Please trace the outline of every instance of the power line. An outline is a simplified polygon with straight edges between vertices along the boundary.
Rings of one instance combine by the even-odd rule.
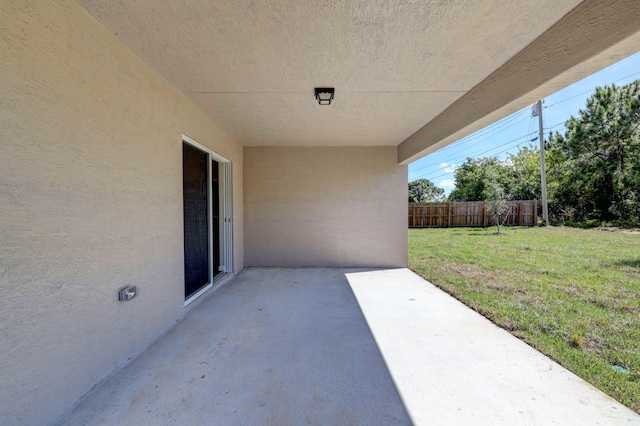
[[[530,120],[527,134],[530,138],[533,130],[533,116],[531,116],[530,119]]]
[[[468,158],[478,157],[482,155],[504,146],[511,145],[507,150],[517,147],[521,144],[525,142],[521,139],[529,139],[531,136],[527,135],[507,142],[483,151],[458,156],[449,158],[444,161],[459,161]],[[421,176],[425,176],[430,174],[437,173],[439,169],[426,173]],[[429,167],[435,167],[441,164],[433,164]],[[414,169],[416,170],[411,170],[411,172],[415,172],[419,169]],[[503,152],[505,151],[501,151],[497,154]]]
[[[545,127],[544,129],[546,132],[550,132],[555,128],[558,126],[562,125],[565,130],[566,130],[565,122],[563,121],[564,122],[560,122],[550,127]],[[554,131],[559,132],[561,129],[557,130]]]
[[[527,106],[519,111],[478,131],[440,149],[435,152],[440,152],[466,144],[466,143],[479,138],[483,138],[480,142],[486,140],[507,129],[516,125],[525,119],[512,122],[527,111],[531,106]],[[440,161],[440,163],[435,163],[411,170],[411,172],[437,166],[444,162],[456,161],[463,158],[473,157],[477,157],[492,151],[498,148],[526,138],[530,139],[533,131],[533,121],[531,117],[526,136],[514,139],[481,152],[460,156],[451,157]],[[566,98],[559,100],[552,104],[543,108],[549,108],[559,104],[593,92],[596,89],[594,89]],[[640,74],[639,71],[613,81],[610,84],[616,83],[634,76]],[[543,130],[550,131],[556,127],[565,123],[567,121],[563,121]],[[448,175],[452,172],[448,172],[429,178],[433,180]],[[513,146],[492,155],[493,157],[513,149]],[[413,179],[427,176],[437,172],[437,171],[422,174]],[[507,125],[511,124],[500,131],[494,131]],[[517,144],[519,149],[521,142]]]
[[[533,117],[529,117],[530,120],[528,132],[523,136],[519,137],[498,145],[495,145],[490,148],[478,153],[467,154],[463,155],[458,155],[451,157],[446,158],[442,160],[438,163],[434,163],[430,164],[417,168],[410,170],[413,172],[442,164],[444,162],[448,162],[453,160],[457,160],[463,158],[480,155],[484,153],[492,151],[492,150],[508,144],[517,140],[522,139],[531,135],[532,129]]]
[[[428,168],[433,166],[437,164],[429,164],[431,165],[422,166],[418,168],[412,169],[413,172],[427,168]],[[525,120],[519,120],[508,127],[502,130],[491,135],[493,138],[496,134],[500,133],[508,128],[513,126],[518,123],[523,121]],[[451,145],[448,146],[438,151],[440,152],[443,151],[447,148],[451,147]],[[449,161],[451,160],[449,159],[444,159],[446,160],[442,160],[442,162]],[[488,137],[484,139],[482,140],[486,140],[490,138]],[[494,146],[496,147],[503,146],[501,145],[497,145],[499,146]],[[456,156],[455,158],[459,157],[460,156]]]
[[[526,138],[530,138],[530,135],[525,135],[493,147],[490,149],[475,153],[462,156],[452,157],[446,160],[447,161],[455,160],[470,157],[476,157],[490,152],[498,148],[508,145],[513,145],[506,149],[494,154],[491,156],[495,156],[499,154],[510,150],[514,148],[513,143],[516,142],[515,146],[519,146],[522,142],[521,140]],[[420,177],[424,177],[438,172],[439,170],[434,171],[430,172],[417,176]],[[452,172],[447,172],[440,176],[449,175]],[[439,165],[439,163],[430,165],[433,167]],[[416,169],[411,171],[414,172],[420,169]],[[437,176],[433,178],[440,177]]]
[[[516,112],[511,115],[511,116],[494,123],[491,125],[480,130],[453,143],[442,148],[435,152],[441,152],[447,149],[459,146],[467,142],[478,138],[490,131],[501,127],[507,124],[524,113],[527,112],[530,106],[528,106]],[[593,92],[594,88],[590,90],[574,96],[560,100],[551,105],[545,106],[546,109],[555,105],[586,94]],[[613,81],[611,84],[624,80],[639,74],[640,72],[636,72]],[[499,132],[492,133],[495,135],[525,120],[519,120]],[[533,132],[532,121],[530,121],[528,133],[530,134]],[[549,130],[564,122],[555,125],[548,129]],[[427,166],[413,170],[418,170],[426,168]]]
[[[452,148],[458,147],[472,140],[474,140],[483,136],[488,136],[489,132],[493,135],[501,132],[507,128],[500,131],[491,133],[494,130],[502,127],[520,116],[524,112],[527,110],[521,110],[502,120],[496,122],[470,135],[464,137],[434,152],[442,152]],[[517,123],[513,123],[511,127]]]
[[[529,110],[530,106],[528,106],[518,111],[512,114],[512,115],[494,123],[478,131],[442,148],[435,152],[441,152],[447,149],[459,146],[471,140],[477,139],[492,130],[502,127]],[[594,89],[558,101],[553,104],[543,107],[548,108],[558,104],[592,92]],[[611,84],[624,80],[639,74],[640,72],[636,72],[613,81]],[[495,135],[525,120],[519,120],[506,128],[498,132],[492,133]],[[532,122],[530,122],[529,134],[533,131],[532,127]],[[413,169],[415,170],[420,170],[421,169]],[[552,128],[556,126],[555,124]]]
[[[565,121],[561,121],[563,122],[560,122],[550,127],[545,127],[545,130],[550,130],[560,125],[564,125],[565,123]]]
[[[526,107],[506,117],[501,120],[495,122],[488,126],[462,138],[460,140],[474,139],[494,129],[495,128],[499,128],[505,125],[519,117],[526,112]]]
[[[579,97],[589,93],[594,92],[595,89],[591,89],[582,93],[557,101],[553,104],[546,106],[546,108],[552,107],[560,103]],[[636,72],[625,77],[623,77],[614,81],[608,84],[612,84],[626,79],[634,76],[640,74],[640,72]]]
[[[443,173],[443,174],[429,178],[429,180],[433,180],[439,178],[439,177],[443,177],[450,174],[451,173]],[[492,155],[492,157],[494,157],[500,154],[508,151],[512,149],[514,147],[510,147],[506,149]],[[426,174],[415,176],[413,180],[424,177],[425,177],[430,174],[428,173]]]
[[[444,147],[435,152],[442,152],[448,149],[462,145],[472,140],[478,139],[483,136],[487,136],[488,137],[487,133],[492,130],[494,130],[504,126],[520,116],[527,110],[525,109],[515,113],[511,116],[501,120],[470,135],[464,137],[455,142]],[[524,121],[524,119],[513,123],[509,126],[497,132],[491,133],[494,135],[500,133],[508,128],[512,127],[518,123]]]
[[[414,171],[420,170],[428,167],[432,167],[440,165],[442,163],[460,159],[477,156],[494,150],[501,147],[519,140],[529,137],[529,135],[525,135],[520,137],[492,147],[483,151],[473,153],[458,155],[444,159],[439,163],[435,163],[419,168],[411,170]]]

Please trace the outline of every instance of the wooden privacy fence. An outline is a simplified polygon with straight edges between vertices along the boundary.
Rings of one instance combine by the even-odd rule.
[[[477,202],[443,202],[421,203],[409,203],[408,222],[409,228],[438,227],[483,227],[495,225],[495,220],[492,214],[488,211],[485,201]],[[504,225],[519,226],[533,226],[537,224],[537,200],[507,202],[505,211],[501,216],[501,223],[504,219]]]

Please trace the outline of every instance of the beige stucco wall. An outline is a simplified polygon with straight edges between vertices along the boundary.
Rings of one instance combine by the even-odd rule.
[[[0,417],[1,424],[45,424],[184,315],[181,134],[185,134],[233,161],[235,272],[243,267],[242,149],[210,119],[72,1],[3,0],[0,4]],[[127,303],[117,302],[117,289],[128,284],[138,285],[140,296]]]
[[[245,258],[247,266],[381,266],[388,267],[407,266],[406,186],[407,182],[407,166],[397,166],[396,147],[244,147]]]

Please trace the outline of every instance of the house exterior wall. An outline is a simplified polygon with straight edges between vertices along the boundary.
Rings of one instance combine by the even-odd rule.
[[[407,167],[397,165],[396,147],[244,147],[245,263],[249,266],[317,266],[334,267],[356,266],[406,267],[407,261],[406,189]]]
[[[71,0],[49,1],[6,0],[0,3],[0,242],[0,417],[2,425],[49,423],[113,370],[121,366],[185,314],[182,206],[182,133],[187,135],[233,162],[234,268],[237,273],[243,266],[243,151],[238,145],[203,113]],[[140,295],[128,303],[117,302],[117,290],[124,285],[138,285]]]

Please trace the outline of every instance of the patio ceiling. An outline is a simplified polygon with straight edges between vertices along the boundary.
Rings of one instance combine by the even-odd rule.
[[[582,20],[607,20],[611,15],[636,17],[629,9],[639,10],[636,1],[616,1],[544,0],[535,2],[522,0],[470,1],[426,0],[404,1],[370,0],[357,2],[346,0],[304,1],[286,0],[225,0],[189,2],[154,0],[106,2],[101,0],[76,0],[94,17],[204,111],[240,143],[247,146],[280,146],[399,145],[455,103],[473,105],[463,98],[532,43],[575,9],[596,10],[591,14],[581,14]],[[401,162],[420,156],[450,135],[477,121],[473,114],[441,131],[427,132],[438,136],[429,138],[419,134],[399,149]],[[314,98],[313,87],[336,87],[336,98],[330,107],[319,106]],[[484,117],[523,95],[511,86],[498,104],[482,108],[475,113]],[[617,37],[606,41],[608,47],[640,30],[640,24],[629,24]],[[561,66],[542,83],[588,58],[580,57]],[[594,38],[603,38],[590,25]],[[578,76],[565,79],[566,84],[573,82]],[[621,27],[619,21],[604,25]],[[594,56],[602,51],[597,49],[587,55]],[[550,40],[559,40],[552,34],[546,34]],[[510,113],[507,107],[497,115]]]

